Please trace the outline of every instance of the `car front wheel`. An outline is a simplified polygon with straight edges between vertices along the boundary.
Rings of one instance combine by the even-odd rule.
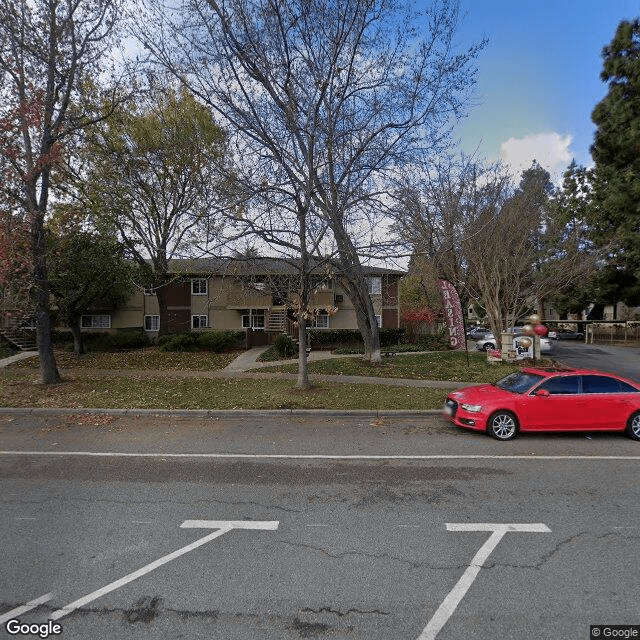
[[[488,422],[487,431],[491,436],[502,441],[512,440],[518,433],[518,425],[517,418],[511,412],[505,411],[498,411],[491,416]]]
[[[635,440],[640,440],[640,411],[636,411],[635,413],[631,415],[628,421],[627,426],[627,432],[628,436]]]
[[[486,343],[483,347],[484,350],[486,351],[495,349],[495,345],[492,343]]]

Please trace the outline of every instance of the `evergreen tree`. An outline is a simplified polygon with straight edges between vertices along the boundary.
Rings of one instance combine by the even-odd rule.
[[[630,276],[640,279],[640,154],[640,19],[621,22],[612,43],[603,49],[604,66],[600,78],[610,86],[607,95],[594,109],[591,120],[598,126],[591,151],[595,164],[594,199],[595,208],[592,223],[595,239],[603,246],[611,245],[610,262],[626,279]]]

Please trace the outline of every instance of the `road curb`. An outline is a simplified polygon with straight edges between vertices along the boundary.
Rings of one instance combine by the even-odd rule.
[[[176,417],[201,418],[274,417],[280,416],[299,417],[309,417],[313,416],[328,417],[383,417],[414,418],[441,414],[441,410],[350,410],[296,409],[260,410],[172,410],[150,409],[115,409],[93,408],[14,408],[0,407],[0,415],[26,415],[41,416],[65,414],[75,415],[82,414],[93,414],[135,417]]]

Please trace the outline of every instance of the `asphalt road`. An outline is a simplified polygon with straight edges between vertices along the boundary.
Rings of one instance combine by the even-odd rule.
[[[638,572],[640,445],[620,435],[525,435],[507,444],[451,427],[437,415],[411,419],[244,415],[229,419],[145,418],[59,414],[47,417],[0,415],[0,540],[0,620],[10,614],[24,622],[61,624],[63,639],[152,639],[289,640],[304,638],[387,640],[533,639],[588,640],[590,624],[640,624],[637,596]],[[31,601],[34,606],[23,613],[10,613]]]
[[[603,344],[585,344],[579,341],[559,340],[552,341],[553,349],[552,357],[575,367],[599,369],[603,371],[616,373],[626,378],[640,382],[640,347],[622,346],[611,346]]]

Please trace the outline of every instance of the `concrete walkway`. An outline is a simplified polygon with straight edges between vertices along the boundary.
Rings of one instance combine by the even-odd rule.
[[[287,373],[259,372],[258,369],[276,366],[297,364],[299,359],[281,360],[266,362],[258,362],[257,358],[269,347],[263,346],[252,348],[243,353],[220,372],[210,372],[208,377],[225,377],[230,376],[239,378],[266,379],[271,378],[297,380],[297,374]],[[475,384],[468,382],[460,382],[395,378],[386,378],[374,376],[359,376],[315,374],[309,374],[312,379],[319,381],[358,384],[374,384],[393,386],[450,389],[454,389]],[[363,354],[345,354],[337,355],[327,350],[318,350],[309,352],[308,362],[312,362],[346,357],[361,358]],[[203,372],[184,372],[185,377],[190,377]]]
[[[37,357],[39,353],[36,351],[24,351],[26,352],[21,352],[14,355],[6,358],[0,359],[0,368],[5,367],[13,363],[30,358]]]
[[[239,356],[223,369],[224,372],[232,373],[237,372],[243,372],[256,366],[256,361],[258,357],[268,349],[268,346],[257,346],[249,349],[241,353]]]
[[[222,371],[229,372],[244,372],[257,369],[283,365],[298,364],[298,358],[293,359],[262,362],[258,361],[259,356],[267,350],[269,346],[255,347],[244,352],[226,367]],[[361,358],[363,354],[353,354],[337,355],[328,350],[319,350],[315,351],[311,351],[308,356],[308,362],[313,362],[323,360],[346,357]]]

